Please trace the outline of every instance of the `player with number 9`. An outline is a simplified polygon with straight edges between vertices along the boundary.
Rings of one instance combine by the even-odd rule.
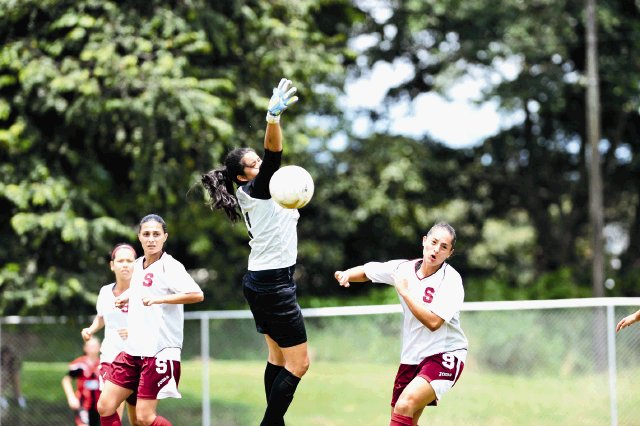
[[[163,218],[155,214],[149,214],[142,218],[139,225],[138,236],[144,255],[135,260],[129,288],[115,299],[114,304],[119,309],[128,307],[127,322],[128,334],[124,351],[120,352],[112,362],[98,402],[101,426],[121,426],[122,422],[116,410],[122,402],[137,393],[136,416],[138,424],[154,426],[171,426],[172,422],[157,414],[157,407],[160,399],[181,397],[178,388],[180,376],[184,321],[184,304],[201,302],[204,298],[203,292],[185,268],[182,263],[165,252],[165,243],[168,238],[167,226]]]
[[[228,153],[222,166],[202,175],[200,182],[208,194],[211,208],[222,210],[233,223],[244,219],[249,234],[251,250],[248,261],[248,270],[243,278],[243,291],[253,315],[257,331],[264,335],[268,349],[268,357],[264,375],[264,382],[267,405],[261,425],[283,425],[285,415],[301,378],[306,372],[309,366],[306,331],[301,311],[296,299],[296,284],[293,278],[297,257],[297,223],[300,215],[297,209],[285,208],[275,202],[269,189],[270,180],[280,167],[283,149],[280,119],[283,112],[297,101],[296,88],[291,86],[291,81],[283,78],[273,92],[268,106],[266,131],[264,138],[264,155],[262,159],[252,148],[237,148]],[[234,183],[237,188],[234,194]]]
[[[467,353],[468,341],[460,325],[460,311],[465,296],[460,274],[445,261],[453,254],[456,237],[455,229],[447,223],[442,222],[433,226],[422,240],[422,258],[411,260],[400,259],[383,262],[371,262],[342,271],[335,271],[335,278],[342,287],[349,287],[351,282],[364,282],[369,281],[394,285],[399,297],[403,310],[402,344],[401,363],[396,376],[391,402],[392,410],[390,426],[416,425],[425,407],[437,404],[444,394],[453,387],[462,372]]]

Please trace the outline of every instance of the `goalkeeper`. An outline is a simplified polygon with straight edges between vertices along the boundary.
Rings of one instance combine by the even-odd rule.
[[[222,210],[232,222],[244,220],[249,236],[251,249],[248,261],[248,269],[243,278],[243,292],[253,314],[257,331],[264,335],[268,349],[268,356],[264,376],[264,383],[267,405],[261,425],[284,425],[284,416],[292,400],[300,379],[308,371],[309,363],[306,329],[296,295],[296,284],[293,278],[297,255],[297,223],[300,215],[296,209],[284,209],[273,200],[269,192],[269,183],[272,176],[280,168],[283,148],[280,122],[281,114],[298,100],[295,87],[291,87],[291,81],[283,78],[270,99],[266,119],[267,123],[264,139],[264,155],[262,159],[252,148],[237,148],[228,153],[223,166],[203,174],[200,182],[209,195],[209,205],[214,210]],[[234,184],[238,187],[234,194]]]

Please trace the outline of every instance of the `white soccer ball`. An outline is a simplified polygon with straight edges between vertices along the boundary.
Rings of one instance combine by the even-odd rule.
[[[293,165],[289,165],[280,168],[275,172],[270,181],[269,188],[271,196],[282,208],[295,209],[301,208],[308,204],[312,197],[314,192],[314,183],[310,174],[302,167]]]

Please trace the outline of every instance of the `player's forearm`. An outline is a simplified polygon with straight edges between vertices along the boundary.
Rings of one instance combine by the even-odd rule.
[[[88,328],[91,333],[93,334],[98,331],[104,327],[104,318],[101,316],[97,315],[92,323]]]
[[[279,123],[267,123],[266,130],[264,140],[264,148],[270,151],[275,152],[279,152],[283,150],[282,141],[282,131]]]
[[[404,300],[407,306],[414,316],[417,319],[426,327],[431,331],[435,331],[441,327],[444,322],[444,320],[430,310],[428,309],[415,299],[407,292],[401,294],[401,296]]]
[[[343,272],[348,278],[348,282],[366,282],[371,280],[366,276],[363,265],[359,265],[348,269]]]
[[[62,379],[61,383],[66,397],[69,398],[75,396],[75,392],[74,392],[70,377],[65,375]]]
[[[202,292],[195,292],[191,293],[183,293],[168,295],[157,299],[156,303],[169,304],[189,304],[196,303],[200,302],[204,300],[204,296]]]

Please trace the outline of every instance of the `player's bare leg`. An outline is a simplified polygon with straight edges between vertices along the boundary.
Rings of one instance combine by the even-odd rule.
[[[136,415],[138,424],[144,426],[159,426],[172,425],[169,421],[161,416],[157,416],[157,408],[159,401],[157,400],[142,399],[138,399],[136,406]]]
[[[409,383],[400,396],[393,410],[394,414],[407,417],[412,419],[412,424],[416,426],[424,408],[436,399],[436,395],[434,389],[428,381],[422,377],[418,376]]]
[[[128,418],[131,425],[132,426],[137,426],[141,425],[137,422],[136,411],[136,406],[128,403],[126,405]]]
[[[98,411],[101,417],[105,417],[116,413],[121,404],[134,392],[132,390],[117,385],[109,381],[105,381],[97,406]]]

